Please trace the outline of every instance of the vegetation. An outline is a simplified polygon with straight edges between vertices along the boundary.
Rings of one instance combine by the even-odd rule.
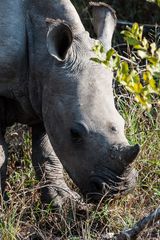
[[[121,199],[111,200],[105,203],[101,203],[97,206],[80,202],[76,203],[71,200],[66,203],[61,210],[55,211],[52,206],[44,206],[40,203],[39,194],[40,187],[38,182],[36,181],[34,171],[31,162],[31,131],[24,126],[18,125],[9,129],[6,135],[6,139],[10,142],[9,153],[9,162],[7,184],[7,194],[10,200],[6,202],[2,201],[0,209],[0,239],[5,240],[36,240],[40,239],[49,240],[82,240],[101,240],[106,239],[106,232],[112,232],[116,233],[124,229],[130,228],[140,219],[158,207],[160,203],[160,106],[153,103],[152,108],[150,112],[144,111],[134,99],[134,96],[123,89],[118,87],[115,93],[115,97],[117,108],[126,121],[126,134],[130,143],[139,143],[141,146],[141,151],[138,158],[135,163],[135,166],[138,171],[139,175],[137,186],[135,190],[130,194]],[[140,240],[158,240],[160,237],[160,231],[159,224],[155,223],[150,229],[146,229],[138,238]],[[87,4],[85,0],[74,1],[77,5],[81,11]],[[143,52],[147,54],[152,54],[152,47],[149,39],[149,47]],[[74,185],[65,174],[70,186],[75,189]],[[158,50],[158,40],[155,48],[153,45],[154,53]],[[111,1],[113,6],[117,3],[117,5],[122,1]],[[126,39],[128,39],[127,32],[124,32]],[[87,24],[90,29],[90,19]],[[135,51],[139,50],[133,45]],[[124,13],[119,7],[119,12]],[[132,31],[132,27],[126,31]],[[146,70],[146,64],[143,72],[143,74]],[[134,1],[127,1],[127,4]],[[142,1],[137,1],[138,5]],[[130,67],[123,66],[129,69]],[[141,77],[144,77],[142,73]]]
[[[127,27],[127,29],[122,31],[122,33],[129,49],[129,58],[125,58],[119,55],[115,49],[111,49],[104,55],[105,51],[102,44],[98,42],[93,48],[93,51],[96,53],[97,57],[91,59],[94,61],[105,66],[106,68],[110,68],[113,72],[115,69],[115,79],[122,85],[131,93],[134,94],[135,100],[145,109],[151,110],[152,104],[160,104],[160,101],[156,98],[160,99],[160,48],[157,47],[155,42],[150,43],[143,35],[143,26],[139,27],[138,23],[134,23],[132,27]]]

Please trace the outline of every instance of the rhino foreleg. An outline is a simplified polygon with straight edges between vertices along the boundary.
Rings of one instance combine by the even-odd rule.
[[[65,198],[71,197],[72,199],[77,197],[77,195],[69,189],[64,180],[63,172],[63,168],[51,145],[47,135],[45,131],[44,126],[39,124],[40,125],[33,126],[32,129],[32,156],[33,166],[34,166],[37,178],[41,181],[41,198],[43,203],[49,203],[54,202],[52,203],[56,206],[62,206],[63,202],[67,199]]]

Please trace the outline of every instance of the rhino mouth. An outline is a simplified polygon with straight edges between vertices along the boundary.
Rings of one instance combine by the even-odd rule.
[[[134,169],[127,169],[127,171],[119,176],[114,172],[109,169],[107,169],[106,173],[105,171],[105,176],[95,175],[91,176],[89,182],[89,191],[85,194],[88,202],[98,202],[101,200],[106,200],[104,201],[110,200],[114,198],[118,198],[131,192],[135,187],[138,175],[136,170]]]

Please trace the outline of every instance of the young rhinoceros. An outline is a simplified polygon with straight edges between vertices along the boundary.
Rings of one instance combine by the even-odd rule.
[[[80,189],[84,196],[88,196],[93,201],[99,201],[104,194],[108,197],[128,192],[134,187],[137,175],[131,164],[139,152],[139,145],[129,146],[124,134],[124,121],[115,108],[112,86],[112,72],[91,60],[94,55],[92,49],[95,42],[85,30],[74,7],[69,0],[13,0],[0,0],[0,7],[0,133],[0,159],[1,191],[4,192],[7,163],[7,148],[4,137],[6,127],[16,122],[27,124],[32,127],[32,141],[33,149],[32,159],[37,178],[46,186],[42,188],[42,201],[49,203],[53,200],[61,205],[63,198],[75,195],[67,186],[63,177],[63,166],[72,179]],[[107,50],[111,48],[111,41],[116,22],[115,13],[109,6],[101,3],[92,3],[94,28],[98,38],[102,41]]]

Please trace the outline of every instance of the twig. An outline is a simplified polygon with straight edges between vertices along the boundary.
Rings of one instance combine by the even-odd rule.
[[[155,27],[159,28],[160,26],[160,25],[156,24],[158,23],[153,24],[139,23],[139,24],[144,26],[145,27],[150,28]],[[118,19],[117,24],[124,25],[129,25],[131,26],[135,23],[132,22],[120,20],[119,21]]]
[[[108,238],[105,240],[133,240],[137,239],[138,235],[146,228],[150,227],[151,226],[155,223],[160,220],[160,207],[153,212],[139,221],[134,225],[132,229],[126,230],[122,232],[118,233],[120,234],[115,234],[112,238]]]
[[[156,28],[154,27],[159,28],[160,28],[160,25],[156,23],[154,24],[140,23],[138,24],[141,25],[145,27],[146,28],[154,28],[152,27]],[[135,23],[133,22],[131,22],[122,20],[118,20],[117,23],[119,25],[127,25],[131,26]],[[92,22],[93,18],[92,17],[88,18],[90,17],[86,17],[82,19],[87,20],[91,20]]]

